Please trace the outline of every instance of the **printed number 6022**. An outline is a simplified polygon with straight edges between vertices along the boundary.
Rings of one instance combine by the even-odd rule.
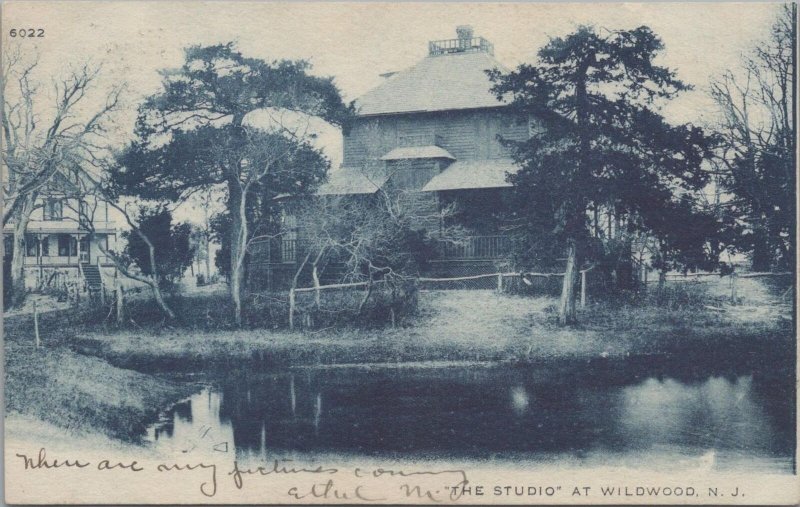
[[[25,29],[11,29],[9,32],[9,36],[13,38],[18,37],[25,38],[44,37],[44,28],[27,28]]]

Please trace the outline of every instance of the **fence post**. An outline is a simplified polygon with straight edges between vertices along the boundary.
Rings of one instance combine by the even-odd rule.
[[[37,303],[35,299],[33,301],[33,313],[34,321],[35,341],[35,345],[38,350],[40,347],[40,338],[38,320],[38,314]]]
[[[123,316],[122,309],[123,302],[122,293],[122,288],[119,282],[119,276],[118,271],[115,266],[113,285],[113,289],[115,301],[116,319],[117,324],[121,324]]]
[[[124,289],[120,286],[118,286],[115,291],[116,301],[116,320],[117,324],[122,324],[123,320],[123,314],[124,296],[123,291]]]
[[[290,288],[289,295],[289,329],[292,330],[294,329],[294,318],[295,296],[295,292],[294,288]]]
[[[497,278],[497,291],[501,293],[503,292],[503,277],[502,273],[498,273]]]
[[[584,269],[582,272],[581,270],[581,308],[585,308],[586,304],[586,283],[587,273]]]
[[[731,304],[735,305],[737,300],[737,292],[736,281],[738,277],[738,276],[734,271],[731,275],[731,280],[730,284],[731,292]]]

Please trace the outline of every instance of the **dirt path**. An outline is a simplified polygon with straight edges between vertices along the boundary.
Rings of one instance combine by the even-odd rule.
[[[788,286],[783,284],[788,283],[787,277],[760,278],[737,278],[736,283],[736,293],[738,301],[736,305],[723,304],[722,307],[732,319],[740,322],[759,323],[771,323],[783,319],[792,320],[793,295],[791,291],[787,292]],[[722,300],[729,299],[731,295],[731,280],[729,276],[722,278],[715,278],[706,283],[709,296]]]

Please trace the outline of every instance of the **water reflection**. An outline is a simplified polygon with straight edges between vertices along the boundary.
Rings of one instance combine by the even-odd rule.
[[[776,469],[792,471],[794,450],[792,375],[765,379],[751,373],[687,378],[641,375],[642,370],[627,365],[583,364],[542,367],[460,367],[421,369],[324,369],[274,374],[241,373],[231,376],[170,410],[150,431],[150,439],[160,445],[213,452],[214,443],[230,441],[238,454],[263,457],[272,452],[308,451],[380,456],[448,457],[474,459],[498,459],[525,456],[535,460],[564,454],[579,460],[588,455],[614,456],[624,464],[642,454],[698,458],[693,463],[706,468],[728,468],[757,459],[767,460]]]

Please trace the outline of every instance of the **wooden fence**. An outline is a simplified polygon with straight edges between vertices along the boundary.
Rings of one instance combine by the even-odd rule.
[[[708,281],[712,278],[729,278],[730,299],[732,303],[736,304],[738,296],[738,291],[737,280],[742,279],[781,276],[794,276],[794,272],[758,272],[740,273],[734,272],[728,273],[707,273],[667,274],[665,278],[666,282],[693,282],[695,283]],[[649,279],[645,276],[643,282],[644,284],[653,283],[658,283],[658,278],[653,279]],[[793,288],[793,285],[788,288]]]
[[[443,278],[437,278],[419,277],[414,280],[418,282],[451,282],[475,280],[491,278],[496,279],[496,290],[501,293],[504,289],[504,279],[514,277],[522,277],[523,281],[527,277],[562,277],[566,273],[550,273],[528,272],[519,273],[513,272],[497,272],[493,273],[459,277]],[[300,288],[289,288],[289,328],[294,330],[294,316],[296,309],[296,294],[307,292],[315,292],[317,302],[319,302],[320,293],[325,290],[362,287],[368,286],[370,282],[354,282],[348,283],[334,284]],[[587,280],[586,273],[592,270],[595,266],[580,270],[581,278],[580,303],[582,308],[586,306],[587,299],[586,292]],[[372,284],[385,283],[385,280],[372,281]]]

